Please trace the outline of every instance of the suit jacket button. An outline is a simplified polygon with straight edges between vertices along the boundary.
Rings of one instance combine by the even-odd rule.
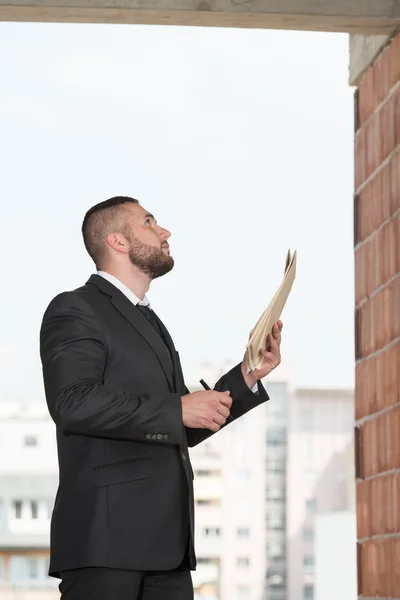
[[[161,440],[162,438],[163,440],[163,435],[161,434],[157,434],[157,439]]]
[[[184,452],[183,453],[182,451],[181,456],[184,461],[186,460],[186,456]]]

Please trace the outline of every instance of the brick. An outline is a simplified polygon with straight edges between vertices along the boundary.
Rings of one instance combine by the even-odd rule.
[[[364,406],[366,393],[364,383],[364,375],[365,361],[356,364],[355,371],[355,416],[356,422],[367,414]]]
[[[388,441],[388,437],[390,432],[388,415],[381,415],[376,421],[377,433],[377,445],[376,449],[377,453],[377,470],[379,474],[388,470],[388,464],[389,460],[388,451],[388,443],[390,443],[390,438]],[[381,500],[384,496],[382,491],[383,479],[379,478],[377,498],[378,498],[378,506],[380,506]],[[383,526],[380,521],[378,531],[375,533],[383,533]],[[383,511],[379,509],[379,517],[383,517]]]
[[[361,192],[359,196],[358,216],[359,222],[359,241],[363,241],[372,231],[371,215],[372,207],[372,187],[370,182],[365,187]]]
[[[355,250],[355,302],[357,307],[363,298],[364,299],[366,295],[366,272],[367,268],[366,261],[366,250],[365,243]]]
[[[357,510],[357,535],[358,539],[363,539],[371,536],[371,517],[370,512],[372,505],[370,494],[371,492],[371,480],[357,482],[356,488]]]
[[[378,420],[374,419],[365,423],[361,429],[361,435],[364,475],[366,477],[375,475],[379,472],[378,467]]]
[[[383,222],[390,218],[391,214],[391,181],[392,159],[388,164],[384,166],[380,172],[379,172],[381,180],[381,200],[380,204],[382,213],[381,214],[382,219],[381,222]]]
[[[375,65],[374,70],[375,68],[374,79],[375,94],[377,105],[382,103],[388,94],[390,87],[390,73],[389,52],[384,50],[379,57]]]
[[[388,50],[389,54],[389,87],[391,88],[399,81],[400,77],[400,35],[398,34],[394,39],[391,44]]]
[[[400,488],[400,477],[399,473],[393,473],[384,478],[387,484],[385,498],[387,498],[387,504],[385,512],[386,516],[386,533],[391,534],[400,532],[399,525],[399,504],[400,498],[399,494]]]
[[[355,189],[357,190],[360,186],[366,179],[366,153],[365,128],[360,129],[355,138]]]
[[[398,88],[394,95],[394,146],[398,146],[400,143],[400,88]]]
[[[394,241],[395,245],[394,249],[395,257],[395,271],[396,273],[400,273],[400,213],[398,213],[396,217],[394,219]]]
[[[392,312],[391,316],[392,332],[392,339],[395,340],[400,337],[400,277],[398,277],[391,283],[392,293]]]
[[[377,355],[374,359],[375,367],[375,382],[377,398],[377,410],[381,410],[384,406],[384,401],[383,382],[384,378],[383,373],[383,367],[384,353],[382,353]]]
[[[379,314],[377,316],[380,321],[381,321],[383,329],[382,334],[382,346],[379,346],[379,348],[384,347],[389,344],[392,340],[392,331],[393,327],[392,316],[392,284],[384,288],[379,294],[381,297],[381,301]]]
[[[370,68],[365,74],[360,84],[359,89],[359,107],[360,127],[364,124],[371,115],[377,104],[374,81],[374,69]]]
[[[376,370],[375,365],[376,361],[376,357],[367,360],[365,369],[367,386],[367,400],[365,408],[366,408],[366,414],[369,415],[373,414],[379,410],[378,401],[377,389],[376,382]]]
[[[379,356],[379,364],[381,372],[381,385],[379,391],[380,397],[378,410],[393,406],[398,403],[398,386],[399,382],[398,365],[398,346],[394,345],[383,352]]]
[[[392,569],[391,586],[391,597],[400,597],[400,569],[397,567],[400,563],[400,538],[395,538],[391,540],[391,554],[393,558],[393,564],[396,565],[396,569]]]
[[[381,153],[379,156],[379,162],[381,162],[387,158],[393,151],[395,147],[395,97],[391,96],[382,107],[380,111],[380,119],[379,123],[380,127],[379,135],[382,146],[381,147]]]
[[[381,494],[382,480],[381,476],[376,478],[369,480],[370,484],[371,496],[371,522],[370,526],[371,536],[374,536],[382,534],[383,524],[383,512],[380,508],[380,499],[382,498]]]
[[[377,255],[375,251],[378,243],[376,236],[365,242],[365,249],[366,271],[365,280],[366,278],[366,288],[367,296],[370,296],[377,286],[378,275],[379,267],[379,255]]]
[[[392,446],[391,453],[391,468],[396,469],[400,469],[400,438],[399,433],[400,429],[400,409],[396,407],[391,413]],[[399,513],[397,522],[399,528],[396,530],[400,532],[400,505],[399,503],[398,509]],[[400,484],[397,481],[397,492],[400,503]],[[399,388],[397,388],[397,400],[399,400]],[[397,374],[398,380],[400,376]],[[399,347],[396,349],[399,350]]]
[[[391,188],[391,194],[390,207],[392,216],[400,207],[400,151],[392,157]]]
[[[373,232],[380,226],[383,221],[382,196],[382,171],[378,171],[374,176],[370,183],[372,192],[372,201],[373,205],[371,219],[371,226]]]

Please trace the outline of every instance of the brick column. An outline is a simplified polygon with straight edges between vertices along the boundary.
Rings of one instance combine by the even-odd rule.
[[[400,35],[397,35],[365,74],[355,94],[355,186],[354,209],[355,263],[356,407],[356,452],[359,596],[363,598],[400,598]]]

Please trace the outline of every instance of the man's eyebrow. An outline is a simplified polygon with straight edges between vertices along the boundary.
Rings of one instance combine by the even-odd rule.
[[[145,220],[146,218],[150,218],[152,219],[156,222],[157,222],[153,214],[149,213],[146,213],[144,216]]]

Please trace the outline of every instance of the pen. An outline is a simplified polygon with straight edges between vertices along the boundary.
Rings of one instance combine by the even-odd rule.
[[[206,382],[202,379],[201,378],[200,383],[206,391],[207,390],[211,390],[211,389]]]

